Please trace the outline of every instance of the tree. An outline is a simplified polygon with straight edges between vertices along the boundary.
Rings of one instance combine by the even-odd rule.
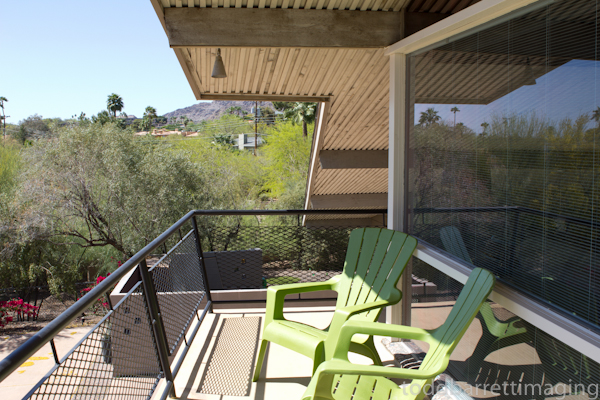
[[[306,140],[298,127],[290,121],[284,123],[280,123],[267,130],[267,140],[263,150],[266,175],[264,189],[271,193],[271,197],[275,198],[279,201],[277,207],[302,208],[304,201],[306,182],[309,162],[311,141]]]
[[[154,120],[156,117],[157,119],[157,112],[155,108],[151,106],[147,106],[144,113],[144,117]]]
[[[24,143],[28,140],[37,139],[43,138],[49,136],[51,131],[50,127],[49,120],[45,120],[41,115],[35,114],[19,122],[19,128],[18,133],[16,133],[15,137],[19,142]]]
[[[289,109],[293,108],[295,103],[293,102],[283,102],[273,101],[272,103],[274,107],[277,111],[284,112]]]
[[[485,122],[484,121],[481,125],[483,129],[482,133],[484,136],[487,132],[486,131],[489,126],[489,123]]]
[[[116,112],[119,111],[119,112],[123,109],[124,105],[123,99],[118,95],[114,93],[112,93],[112,94],[108,96],[107,103],[107,110],[112,113],[113,117],[116,117]]]
[[[284,111],[284,117],[291,120],[294,125],[301,124],[302,128],[303,135],[305,138],[308,136],[307,125],[313,123],[315,120],[317,103],[312,103],[296,102],[292,107]]]
[[[103,125],[111,121],[112,118],[108,111],[104,110],[100,112],[96,115],[91,117],[92,122],[94,123],[98,123],[101,125]]]
[[[454,106],[456,107],[453,107],[450,111],[454,113],[454,121],[453,126],[456,126],[456,113],[461,111],[457,108],[459,107]]]
[[[156,110],[154,107],[148,106],[148,108],[147,106],[143,115],[143,119],[142,124],[143,130],[149,130],[151,129],[153,125],[153,121],[157,118]]]
[[[216,146],[221,147],[228,149],[232,149],[232,145],[234,144],[234,140],[232,136],[226,133],[216,133],[211,136],[213,137],[212,138],[211,143]]]
[[[3,136],[4,142],[6,139],[6,123],[5,108],[4,103],[8,101],[6,97],[2,96],[0,96],[0,108],[2,108],[2,112],[3,130]]]
[[[261,114],[259,118],[259,121],[268,125],[272,125],[275,121],[275,112],[269,107],[264,106],[260,106]]]
[[[422,126],[429,126],[437,123],[441,118],[438,114],[438,112],[433,108],[428,108],[425,112],[421,112],[421,115],[419,120],[419,124]]]
[[[236,114],[238,116],[242,116],[242,108],[239,106],[232,106],[225,110],[225,113],[232,115]]]
[[[596,107],[598,108],[592,112],[592,120],[593,118],[596,122],[596,123],[600,125],[600,107]]]
[[[126,256],[130,256],[147,244],[191,209],[216,207],[209,202],[204,188],[207,180],[199,166],[191,162],[185,151],[177,151],[162,145],[149,143],[133,136],[129,130],[120,129],[115,123],[74,125],[61,129],[54,140],[40,141],[23,151],[24,161],[27,166],[18,202],[24,206],[19,215],[19,225],[30,231],[38,232],[37,236],[52,243],[61,243],[84,248],[110,246]]]

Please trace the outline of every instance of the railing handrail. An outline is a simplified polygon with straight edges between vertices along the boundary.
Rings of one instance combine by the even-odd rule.
[[[492,212],[513,211],[517,211],[549,218],[563,219],[567,221],[589,226],[600,226],[600,222],[582,219],[582,218],[558,214],[553,212],[534,209],[522,206],[491,206],[487,207],[438,207],[418,208],[412,209],[412,213],[457,213],[480,212]]]
[[[43,346],[51,340],[73,320],[95,303],[98,298],[110,290],[128,273],[151,254],[153,250],[160,246],[189,220],[195,216],[212,215],[312,215],[343,214],[353,215],[358,214],[387,214],[387,209],[365,209],[363,210],[193,210],[189,212],[155,239],[139,251],[105,279],[47,325],[16,349],[0,362],[0,383]]]
[[[324,209],[314,210],[295,210],[290,210],[194,210],[193,212],[195,216],[212,215],[212,216],[219,215],[225,216],[240,215],[319,215],[329,215],[333,214],[350,215],[375,214],[386,214],[388,209],[368,209],[328,210]]]

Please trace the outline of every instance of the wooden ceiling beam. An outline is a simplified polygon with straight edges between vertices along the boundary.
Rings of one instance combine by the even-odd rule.
[[[320,195],[313,195],[309,198],[312,205],[312,209],[323,209],[368,208],[387,208],[387,193],[374,193],[366,194],[342,194]]]
[[[244,93],[234,94],[203,94],[200,95],[199,100],[216,100],[239,101],[271,101],[294,102],[330,102],[330,96],[314,96],[292,95],[280,95]]]
[[[411,35],[451,15],[452,14],[448,14],[425,12],[405,12],[405,26],[405,36]]]
[[[165,8],[165,23],[170,46],[174,48],[181,47],[289,47],[340,48],[376,48],[385,47],[397,42],[403,38],[404,17],[402,12],[368,12],[341,10],[273,9],[233,8],[181,8]]]
[[[368,168],[388,168],[388,150],[321,150],[319,154],[319,160],[322,169],[345,169]]]

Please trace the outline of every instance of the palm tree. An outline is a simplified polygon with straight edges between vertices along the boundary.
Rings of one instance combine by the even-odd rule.
[[[596,107],[598,108],[592,112],[592,120],[593,118],[600,127],[600,107]]]
[[[423,126],[427,126],[432,125],[437,123],[441,118],[438,114],[438,112],[433,108],[428,108],[425,112],[421,112],[421,115],[419,120],[419,124]]]
[[[2,108],[2,112],[3,130],[3,139],[5,142],[6,138],[6,120],[4,103],[8,101],[6,97],[2,96],[0,96],[0,108]]]
[[[290,108],[284,111],[284,117],[291,120],[294,125],[298,124],[302,124],[303,132],[303,136],[307,138],[308,134],[307,126],[315,121],[316,113],[316,109],[317,103],[311,103],[297,102]]]
[[[457,108],[459,107],[454,106],[456,107],[453,107],[450,111],[454,113],[454,123],[453,125],[455,128],[456,124],[456,113],[461,111]]]
[[[485,122],[484,121],[481,125],[483,128],[482,134],[485,135],[486,133],[487,128],[489,127],[489,123]]]
[[[158,116],[157,117],[157,112],[155,108],[151,106],[147,106],[149,107],[146,107],[143,117],[149,119],[150,121],[154,121]]]
[[[243,111],[241,107],[239,106],[234,106],[230,107],[225,111],[226,113],[231,115],[235,114],[239,116],[241,116],[242,111]]]
[[[116,112],[119,111],[119,112],[123,109],[124,105],[123,99],[118,95],[114,93],[112,93],[112,94],[108,96],[107,103],[107,108],[109,112],[112,112],[114,118],[115,116],[116,118]]]

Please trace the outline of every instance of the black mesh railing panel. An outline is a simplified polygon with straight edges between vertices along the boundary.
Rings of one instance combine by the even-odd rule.
[[[175,350],[193,318],[198,307],[206,295],[204,278],[196,245],[196,240],[192,230],[151,268],[151,272],[166,333],[169,349],[171,353]]]
[[[139,286],[96,326],[68,357],[57,366],[51,374],[33,394],[31,399],[114,399],[118,398],[137,399],[147,399],[153,392],[162,375],[160,369],[157,352],[151,329],[152,325],[148,313],[145,297]]]
[[[351,228],[309,228],[299,225],[300,218],[263,219],[256,217],[264,226],[231,224],[235,219],[222,218],[223,224],[199,224],[200,229],[196,231],[196,220],[186,216],[186,221],[171,228],[153,242],[153,246],[137,253],[109,278],[98,284],[87,296],[95,294],[95,301],[85,299],[93,304],[91,308],[75,301],[69,310],[57,317],[62,328],[85,315],[88,324],[92,313],[99,321],[92,329],[67,355],[54,352],[55,358],[64,357],[32,390],[30,397],[36,399],[119,399],[152,398],[160,379],[165,378],[171,383],[182,365],[171,365],[171,356],[177,351],[185,356],[199,326],[190,328],[195,317],[201,324],[205,313],[212,311],[212,301],[207,289],[256,289],[287,283],[324,281],[340,273],[343,269]],[[290,223],[286,226],[268,226],[271,221]],[[17,358],[16,366],[23,361],[16,352],[8,356]],[[184,344],[183,337],[187,331],[194,331]],[[44,342],[51,341],[52,334],[44,333]],[[193,227],[186,235],[183,227],[189,225]]]
[[[598,227],[592,226],[590,221],[578,221],[565,216],[548,213],[544,214],[531,209],[514,207],[499,207],[493,211],[474,207],[469,209],[443,212],[439,210],[415,210],[412,220],[413,229],[418,232],[418,237],[472,264],[489,270],[503,280],[561,308],[566,312],[598,325],[600,321],[600,276],[592,267],[575,267],[588,263],[597,264],[597,254],[590,251],[590,246],[597,247]],[[450,229],[455,229],[453,238],[443,243],[442,236]],[[593,237],[590,242],[590,231]]]
[[[462,290],[463,285],[442,272],[432,267],[413,256],[412,261],[412,303],[422,303],[446,301],[455,301]]]
[[[259,227],[214,228],[203,236],[203,247],[210,290],[229,289],[256,289],[274,285],[289,283],[324,281],[342,272],[351,228],[309,228],[302,226],[263,226]]]

